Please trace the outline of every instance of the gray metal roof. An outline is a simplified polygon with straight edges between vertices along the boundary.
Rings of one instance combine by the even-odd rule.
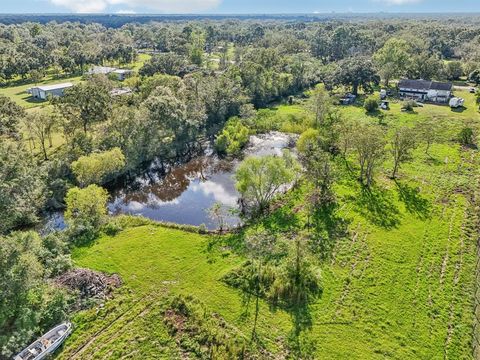
[[[438,82],[432,81],[430,89],[433,90],[440,90],[449,91],[452,89],[453,85],[452,83],[448,83]]]
[[[49,85],[44,85],[31,88],[37,88],[43,91],[49,91],[68,88],[74,86],[72,83],[68,82],[66,83],[55,84]]]
[[[398,84],[399,88],[404,88],[422,90],[426,90],[430,89],[431,83],[431,81],[423,80],[417,80],[401,79]]]
[[[452,87],[453,87],[452,83],[437,82],[433,81],[425,80],[417,80],[403,79],[399,81],[398,86],[399,88],[403,88],[417,90],[426,90],[424,91],[433,90],[438,90],[451,91]]]

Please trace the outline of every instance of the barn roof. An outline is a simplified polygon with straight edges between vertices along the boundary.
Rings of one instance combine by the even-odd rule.
[[[61,89],[68,88],[73,86],[73,84],[69,82],[65,83],[38,86],[35,88],[37,88],[43,91],[49,91]]]
[[[426,80],[419,80],[401,79],[398,84],[399,88],[403,88],[417,90],[438,90],[451,91],[453,86],[452,83],[439,82]]]
[[[437,82],[433,81],[432,82],[430,88],[432,90],[440,90],[449,91],[451,90],[453,86],[452,83]]]
[[[432,82],[431,81],[423,80],[418,80],[402,79],[401,81],[400,79],[398,86],[401,88],[415,89],[422,90],[429,90]]]

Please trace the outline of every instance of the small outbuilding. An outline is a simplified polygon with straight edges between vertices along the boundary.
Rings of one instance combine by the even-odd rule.
[[[65,83],[55,84],[49,85],[45,85],[29,88],[27,92],[31,94],[33,98],[37,99],[46,100],[50,97],[60,97],[64,95],[65,90],[74,86],[72,83],[69,82]]]

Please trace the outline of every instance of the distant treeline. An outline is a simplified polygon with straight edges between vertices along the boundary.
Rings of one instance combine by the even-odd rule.
[[[449,20],[457,22],[472,23],[480,23],[480,13],[404,13],[322,13],[320,14],[201,14],[175,15],[173,14],[157,15],[137,14],[0,14],[0,23],[6,25],[19,24],[29,22],[35,22],[43,24],[51,22],[63,23],[66,22],[79,22],[85,24],[97,23],[107,27],[118,28],[130,23],[136,23],[143,24],[151,22],[179,22],[205,20],[236,20],[273,21],[277,20],[303,22],[316,22],[336,20],[339,21],[363,21],[394,19],[414,19],[418,20],[423,19],[427,20],[438,19]]]

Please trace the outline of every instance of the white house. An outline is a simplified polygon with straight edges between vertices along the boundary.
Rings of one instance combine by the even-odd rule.
[[[45,85],[33,87],[26,91],[31,94],[34,98],[43,100],[47,100],[49,96],[55,97],[59,97],[64,95],[64,90],[74,86],[71,82],[64,83],[49,85]]]
[[[423,101],[430,101],[436,103],[448,103],[450,98],[452,97],[452,91],[453,87],[452,83],[447,83],[424,80],[412,80],[404,79],[399,81],[398,85],[400,97]]]
[[[94,66],[85,74],[90,75],[101,74],[105,75],[112,74],[112,73],[117,75],[118,79],[118,80],[122,81],[124,80],[133,73],[133,71],[129,69],[121,69],[110,67],[98,66]]]

